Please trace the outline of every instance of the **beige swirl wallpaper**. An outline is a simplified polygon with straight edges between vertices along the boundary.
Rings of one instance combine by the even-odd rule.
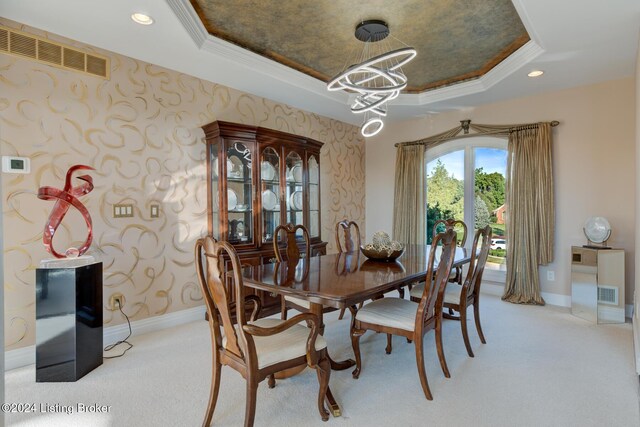
[[[35,344],[35,270],[42,259],[51,258],[42,245],[42,229],[54,204],[36,198],[38,188],[44,185],[63,188],[66,170],[75,163],[93,166],[94,191],[80,198],[93,217],[94,242],[88,253],[104,263],[104,318],[106,327],[123,323],[125,318],[107,308],[109,297],[115,292],[125,295],[125,310],[133,321],[203,305],[192,262],[194,241],[206,233],[206,170],[202,126],[217,119],[265,127],[311,137],[325,143],[321,152],[322,239],[329,242],[328,252],[334,251],[333,226],[338,221],[347,217],[358,222],[364,237],[365,146],[357,127],[300,110],[230,88],[62,38],[0,18],[0,24],[109,57],[111,62],[110,79],[104,79],[48,66],[28,59],[0,54],[0,153],[31,158],[31,174],[2,174],[4,246],[5,350],[11,350]],[[70,209],[53,242],[58,250],[81,245],[86,233],[86,225],[75,209]],[[133,218],[113,218],[113,204],[133,204]],[[160,204],[160,218],[150,218],[150,204]]]

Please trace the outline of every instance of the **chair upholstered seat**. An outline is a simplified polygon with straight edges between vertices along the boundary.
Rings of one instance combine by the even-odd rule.
[[[296,325],[288,329],[275,335],[263,337],[253,336],[258,360],[258,368],[262,369],[280,362],[306,355],[306,345],[309,334],[309,328],[302,325]],[[247,323],[266,328],[273,328],[284,322],[284,320],[269,318],[265,318]],[[318,335],[316,339],[315,347],[317,351],[321,350],[327,347],[327,343],[323,336]],[[223,339],[223,345],[226,349],[226,335]]]
[[[418,304],[412,301],[398,298],[381,298],[365,305],[357,311],[356,318],[358,321],[411,331],[415,329],[416,316]]]
[[[445,304],[460,304],[460,295],[462,290],[462,286],[455,284],[448,284],[445,290],[444,301]]]
[[[294,297],[290,296],[284,296],[285,300],[292,303],[296,305],[304,308],[308,310],[310,310],[310,303],[309,301]]]
[[[463,287],[455,283],[451,283],[447,285],[445,290],[444,303],[458,304],[460,300],[460,294]],[[417,299],[420,299],[424,290],[424,283],[419,283],[421,284],[415,286],[411,289],[410,296]]]

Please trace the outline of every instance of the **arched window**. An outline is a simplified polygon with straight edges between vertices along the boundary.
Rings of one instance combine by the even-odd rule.
[[[478,137],[457,139],[427,150],[426,155],[427,221],[427,241],[430,242],[434,222],[439,219],[453,218],[463,220],[468,226],[467,246],[470,246],[476,229],[489,224],[493,230],[492,245],[484,276],[490,280],[504,281],[506,268],[506,246],[505,219],[508,214],[504,206],[507,153],[507,139],[482,136]]]

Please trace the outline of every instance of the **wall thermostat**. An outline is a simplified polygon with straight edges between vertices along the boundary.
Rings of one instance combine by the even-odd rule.
[[[9,173],[20,173],[25,174],[30,173],[30,159],[26,157],[6,156],[2,156],[2,172]]]

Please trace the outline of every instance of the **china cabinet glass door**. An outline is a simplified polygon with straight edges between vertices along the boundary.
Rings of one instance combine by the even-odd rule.
[[[272,242],[274,232],[276,228],[280,223],[280,196],[281,192],[280,185],[280,157],[276,151],[271,147],[267,147],[262,151],[260,167],[261,197],[262,211],[262,243]]]
[[[232,141],[227,146],[227,160],[226,165],[227,187],[227,215],[228,221],[227,238],[230,243],[234,244],[249,243],[253,241],[253,223],[252,216],[253,210],[252,197],[253,193],[252,188],[253,184],[252,179],[252,157],[251,150],[246,142],[236,141]]]
[[[303,192],[303,179],[304,175],[303,162],[301,156],[297,153],[292,151],[287,156],[285,162],[286,167],[285,172],[286,188],[285,195],[286,217],[286,222],[294,225],[303,224],[304,203]],[[296,234],[302,236],[302,231],[298,230]]]
[[[211,181],[210,193],[211,201],[211,220],[213,225],[212,228],[212,237],[219,241],[220,238],[218,225],[220,221],[219,192],[219,172],[220,170],[218,154],[219,156],[219,143],[211,143],[209,146],[210,153]]]
[[[319,179],[319,164],[314,155],[311,155],[308,160],[308,187],[309,209],[309,231],[310,237],[320,237],[320,202]]]

